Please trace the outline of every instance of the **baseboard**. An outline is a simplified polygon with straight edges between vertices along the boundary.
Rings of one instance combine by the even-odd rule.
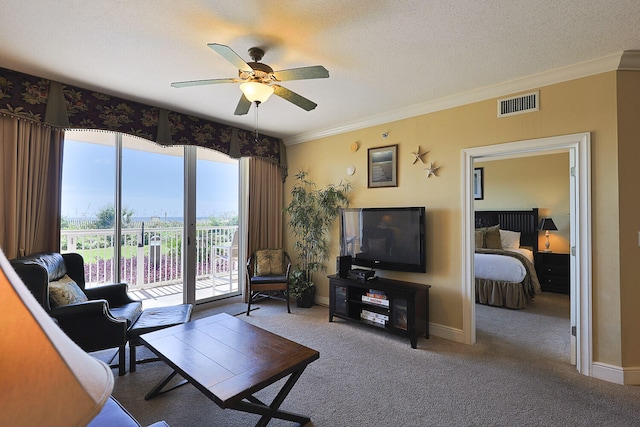
[[[592,363],[592,376],[599,379],[610,382],[623,385],[640,385],[640,367],[625,368],[613,365],[597,362]]]
[[[316,296],[314,300],[314,302],[315,304],[327,307],[329,307],[329,298],[327,297],[320,297]]]
[[[429,329],[430,335],[460,343],[465,344],[463,330],[459,329],[430,322]]]

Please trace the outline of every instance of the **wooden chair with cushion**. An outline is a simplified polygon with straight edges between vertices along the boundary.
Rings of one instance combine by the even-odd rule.
[[[288,283],[291,266],[291,260],[287,252],[282,249],[261,249],[254,252],[249,258],[246,266],[249,290],[247,313],[249,316],[252,303],[267,298],[276,299],[286,301],[288,314],[290,313],[289,294],[289,287]]]

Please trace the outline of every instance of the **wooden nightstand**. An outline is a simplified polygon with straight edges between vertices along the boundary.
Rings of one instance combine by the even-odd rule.
[[[569,254],[546,252],[537,252],[534,257],[536,271],[542,290],[546,292],[552,292],[569,294],[570,289]]]

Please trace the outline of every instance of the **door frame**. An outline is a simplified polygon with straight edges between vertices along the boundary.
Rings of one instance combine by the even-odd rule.
[[[475,227],[474,214],[473,179],[474,161],[489,160],[534,156],[559,152],[569,152],[571,161],[570,170],[570,208],[571,246],[570,263],[571,327],[575,329],[575,343],[576,368],[580,373],[588,376],[592,376],[592,282],[591,183],[590,132],[573,134],[469,148],[462,151],[463,198],[462,203],[462,227],[463,233],[462,256],[463,332],[465,343],[472,344],[476,342],[474,269],[473,262],[475,246],[474,231]]]

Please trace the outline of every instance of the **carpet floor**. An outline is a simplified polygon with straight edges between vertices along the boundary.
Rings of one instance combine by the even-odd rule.
[[[477,344],[470,346],[435,337],[418,339],[418,349],[412,349],[407,339],[384,333],[366,326],[338,320],[328,323],[328,308],[320,306],[304,309],[293,307],[290,315],[282,302],[268,301],[258,304],[250,316],[245,316],[244,304],[194,313],[197,318],[225,311],[253,324],[320,351],[320,359],[310,364],[283,404],[282,409],[309,415],[313,421],[308,426],[547,426],[640,426],[640,387],[622,386],[580,375],[570,363],[569,317],[569,299],[565,295],[541,294],[524,310],[512,310],[476,305]],[[173,427],[222,426],[254,426],[259,416],[219,408],[191,385],[186,385],[148,401],[143,396],[171,370],[161,362],[138,365],[137,371],[116,379],[113,394],[144,426],[163,419]],[[256,394],[258,398],[270,403],[282,384],[283,380]],[[273,420],[268,426],[289,426],[287,422]]]

